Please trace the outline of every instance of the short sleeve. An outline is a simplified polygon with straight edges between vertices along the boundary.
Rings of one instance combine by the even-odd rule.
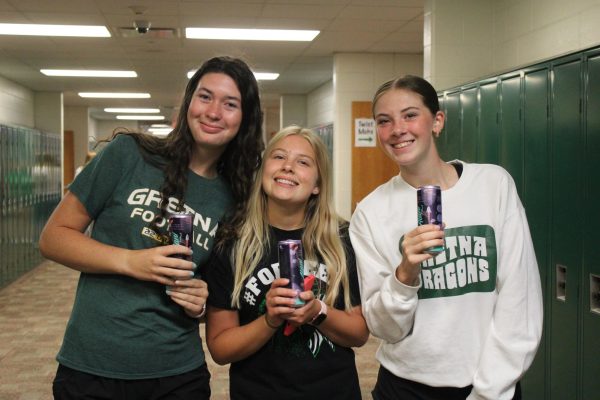
[[[357,271],[355,254],[351,243],[347,226],[345,226],[341,231],[341,239],[344,246],[347,261],[348,275],[349,284],[350,292],[350,297],[351,305],[354,306],[360,305],[361,303],[359,284]]]
[[[132,167],[135,157],[131,157],[131,152],[139,152],[134,139],[125,135],[119,135],[106,146],[81,172],[70,186],[69,191],[74,194],[85,207],[91,218],[95,219],[111,197],[120,181],[121,177],[126,176]]]
[[[231,295],[233,291],[234,281],[232,266],[229,259],[230,249],[222,251],[214,250],[209,261],[202,267],[201,274],[208,286],[209,296],[207,301],[210,306],[222,309],[235,310],[231,305]]]

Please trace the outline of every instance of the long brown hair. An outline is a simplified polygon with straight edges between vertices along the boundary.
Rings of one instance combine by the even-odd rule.
[[[242,218],[256,171],[259,167],[264,143],[262,135],[262,112],[260,106],[258,85],[253,73],[245,62],[236,58],[224,56],[212,58],[204,62],[188,82],[180,108],[175,128],[165,137],[161,137],[123,130],[115,132],[114,136],[124,134],[131,136],[135,139],[147,161],[159,167],[164,171],[165,179],[161,187],[162,199],[160,205],[160,213],[152,223],[153,228],[157,229],[157,225],[166,217],[169,196],[177,198],[182,206],[187,186],[187,173],[194,144],[194,140],[188,124],[187,112],[200,79],[207,73],[224,73],[235,82],[242,97],[242,121],[238,132],[228,145],[217,163],[217,171],[230,185],[234,202],[234,208],[229,215],[230,221],[237,221]]]

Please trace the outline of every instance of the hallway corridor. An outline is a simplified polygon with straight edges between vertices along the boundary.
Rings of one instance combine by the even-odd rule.
[[[55,356],[61,344],[64,331],[72,306],[79,273],[55,263],[47,261],[5,288],[0,289],[0,400],[52,400],[51,387],[57,365]],[[376,379],[378,363],[373,359],[379,340],[371,337],[367,344],[356,351],[358,367],[363,399],[371,399],[370,392]],[[228,366],[217,366],[210,358],[208,362],[211,375],[212,400],[228,400]]]

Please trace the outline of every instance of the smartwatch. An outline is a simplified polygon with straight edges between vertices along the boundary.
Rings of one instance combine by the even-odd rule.
[[[310,324],[314,326],[317,326],[321,324],[327,317],[327,306],[323,301],[319,300],[318,301],[320,302],[321,308],[318,314],[311,320]]]

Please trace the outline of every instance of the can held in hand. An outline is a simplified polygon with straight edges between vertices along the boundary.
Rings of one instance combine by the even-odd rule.
[[[190,213],[174,213],[169,216],[168,223],[168,229],[169,239],[171,244],[182,245],[191,249],[193,240],[193,215]],[[183,255],[173,255],[173,257],[191,261],[191,256]]]
[[[418,225],[433,224],[441,226],[442,224],[442,198],[440,186],[428,185],[426,186],[422,186],[417,189],[418,224]],[[441,252],[444,250],[444,246],[434,246],[424,251],[430,254],[436,254]]]
[[[280,277],[290,279],[287,287],[296,291],[297,293],[293,307],[301,307],[306,303],[297,295],[304,290],[303,251],[301,240],[290,240],[278,241],[278,254],[280,273]]]

